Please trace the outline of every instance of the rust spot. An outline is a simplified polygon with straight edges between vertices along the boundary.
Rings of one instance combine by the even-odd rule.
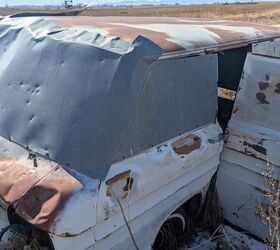
[[[113,195],[113,191],[112,189],[115,184],[120,181],[126,182],[122,189],[118,190],[116,190],[118,196],[120,190],[122,199],[124,199],[128,196],[128,192],[132,189],[133,181],[134,183],[134,178],[130,176],[132,171],[128,170],[113,177],[106,181],[106,183],[108,186],[106,193],[107,196],[112,197]],[[115,190],[114,191],[115,193]]]
[[[126,199],[128,196],[129,192],[127,191],[125,192],[124,193],[122,197],[122,199]]]
[[[280,83],[277,83],[276,86],[275,92],[276,94],[280,94]]]
[[[108,187],[106,192],[106,196],[110,197],[114,196],[113,195],[111,187]]]
[[[131,176],[130,175],[131,171],[129,170],[126,171],[122,173],[118,174],[111,178],[106,181],[106,184],[110,186],[119,181],[127,178]]]
[[[188,154],[195,150],[200,148],[201,144],[201,140],[198,136],[194,135],[189,135],[177,141],[172,144],[173,149],[176,153],[180,155],[183,154]]]
[[[260,104],[271,104],[269,103],[271,102],[267,101],[266,96],[264,93],[258,92],[256,95],[256,97]]]
[[[259,83],[259,89],[262,91],[268,88],[269,87],[269,83],[268,82],[264,82],[262,81],[260,82]]]

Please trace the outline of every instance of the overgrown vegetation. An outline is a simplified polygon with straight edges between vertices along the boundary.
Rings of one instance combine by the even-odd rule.
[[[280,250],[280,184],[274,167],[267,163],[267,170],[264,174],[265,178],[266,191],[263,196],[268,200],[268,205],[261,204],[259,211],[260,216],[263,221],[268,227],[269,233],[269,237],[265,239],[266,243],[271,246],[275,249]]]

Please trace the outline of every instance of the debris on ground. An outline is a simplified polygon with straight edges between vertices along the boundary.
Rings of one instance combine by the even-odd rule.
[[[184,246],[179,250],[193,250],[191,249],[200,250],[230,250],[228,249],[237,250],[266,250],[273,249],[266,245],[261,242],[256,240],[249,236],[245,233],[237,231],[230,227],[225,225],[220,225],[215,232],[211,235],[206,231],[197,231],[197,237],[189,244]]]

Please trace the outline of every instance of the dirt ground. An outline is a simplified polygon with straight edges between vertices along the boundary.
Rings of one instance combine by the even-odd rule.
[[[192,18],[204,18],[227,19],[234,20],[267,24],[271,25],[280,23],[280,3],[257,3],[253,4],[224,4],[200,5],[178,6],[143,7],[107,8],[93,8],[84,10],[80,15],[97,16],[105,16],[103,15],[112,16],[176,16]],[[9,15],[22,12],[60,12],[65,11],[64,9],[44,8],[39,9],[33,8],[28,9],[24,8],[0,8],[0,15]]]

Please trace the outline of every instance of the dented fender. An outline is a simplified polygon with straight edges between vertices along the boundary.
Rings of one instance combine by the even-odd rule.
[[[94,211],[96,207],[96,203],[99,181],[82,175],[71,170],[66,169],[54,162],[30,152],[26,149],[0,136],[0,191],[1,207],[5,208],[12,207],[15,213],[24,220],[40,229],[56,235],[68,237],[77,235],[93,227],[96,222],[96,217]],[[79,216],[79,221],[77,224],[77,212],[84,216]]]

